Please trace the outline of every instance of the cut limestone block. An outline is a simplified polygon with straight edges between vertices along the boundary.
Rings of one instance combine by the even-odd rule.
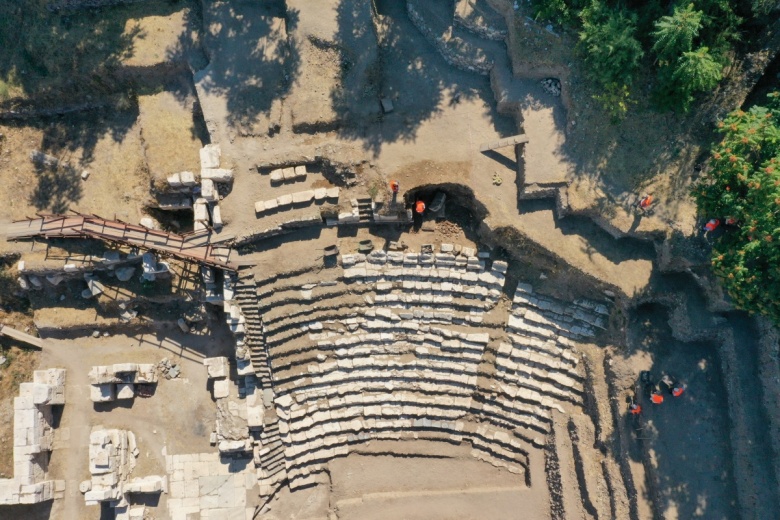
[[[276,184],[281,183],[284,181],[283,173],[283,169],[276,169],[271,171],[270,176],[270,180],[272,184]]]
[[[297,192],[292,195],[292,202],[296,204],[309,203],[314,199],[314,190],[308,190],[307,191]]]
[[[255,208],[255,212],[256,214],[260,214],[264,212],[266,208],[265,207],[265,202],[263,201],[258,201],[257,203],[256,201],[254,208]]]
[[[212,224],[214,228],[221,228],[223,224],[221,216],[221,210],[219,205],[214,205],[212,209]]]
[[[217,198],[215,186],[213,181],[208,179],[202,179],[201,182],[201,196],[208,201],[213,201]]]
[[[209,379],[210,378],[226,378],[229,374],[229,366],[227,357],[221,356],[219,357],[205,358],[203,361],[204,366],[206,366]]]
[[[206,168],[201,170],[201,180],[206,179],[213,180],[211,181],[216,182],[227,183],[232,182],[233,178],[233,171],[229,169],[219,168]]]
[[[277,205],[281,208],[286,207],[291,205],[293,200],[292,195],[282,195],[284,196],[277,197],[276,202],[277,200]]]
[[[170,187],[173,188],[179,188],[183,185],[182,184],[181,178],[179,173],[175,173],[167,177],[167,181]]]
[[[114,384],[109,383],[105,384],[101,384],[91,385],[90,393],[90,397],[93,402],[109,402],[115,400],[115,388]]]
[[[326,198],[327,190],[326,188],[318,188],[314,190],[314,198],[316,202],[322,201]]]
[[[195,186],[196,182],[195,176],[193,172],[188,171],[184,171],[179,173],[180,180],[182,185],[189,187]]]
[[[294,167],[295,177],[296,181],[302,181],[306,179],[307,175],[307,171],[305,165],[299,165]]]
[[[194,232],[198,232],[207,230],[208,228],[206,222],[200,221],[195,221],[193,227]]]
[[[334,187],[327,190],[327,194],[326,195],[328,199],[338,199],[339,197],[339,191],[340,191],[338,187]]]
[[[117,385],[117,390],[116,399],[119,400],[133,399],[135,395],[134,386],[132,383],[122,383]]]
[[[272,211],[276,209],[277,209],[278,205],[277,199],[272,199],[264,202],[264,206],[266,211]]]
[[[219,379],[214,381],[213,393],[214,399],[219,399],[228,397],[230,392],[230,381],[227,379]]]
[[[283,178],[285,182],[294,182],[295,180],[295,169],[292,167],[286,167],[288,168],[283,168]]]
[[[219,167],[221,152],[220,146],[216,144],[209,144],[200,149],[200,153],[201,169],[212,168],[217,168]]]
[[[195,203],[193,207],[194,213],[194,222],[208,222],[208,214],[207,205],[204,199],[201,203],[202,199],[198,199]]]

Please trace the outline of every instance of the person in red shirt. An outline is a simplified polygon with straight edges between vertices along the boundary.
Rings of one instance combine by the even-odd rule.
[[[659,404],[663,403],[664,400],[663,395],[657,392],[653,392],[651,396],[651,402],[654,404]]]
[[[704,229],[707,232],[711,232],[715,230],[720,224],[720,220],[718,219],[711,219],[705,224]]]
[[[633,415],[637,415],[641,414],[641,407],[640,405],[635,403],[631,403],[629,407],[629,412]]]
[[[672,395],[675,397],[680,397],[685,391],[687,387],[687,385],[683,384],[677,384],[672,390]]]

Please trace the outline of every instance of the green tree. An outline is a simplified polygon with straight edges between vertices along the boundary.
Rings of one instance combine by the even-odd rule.
[[[695,94],[708,91],[714,88],[722,78],[722,66],[711,55],[705,46],[694,51],[684,52],[678,59],[672,77],[677,89],[683,108],[687,110],[694,98]]]
[[[580,16],[582,23],[579,46],[584,56],[588,76],[600,87],[601,93],[593,96],[609,113],[614,123],[624,116],[630,103],[630,86],[643,54],[641,44],[636,38],[636,17],[621,10],[611,9],[598,0],[592,0],[590,4],[581,11]]]
[[[629,86],[644,54],[641,45],[635,36],[636,28],[635,16],[626,13],[622,10],[611,9],[598,0],[594,0],[581,11],[582,30],[580,34],[580,47],[583,52],[589,75],[596,81],[603,85],[618,84]]]
[[[730,217],[736,219],[737,225],[731,227],[714,243],[711,262],[713,269],[737,307],[767,317],[780,325],[780,93],[772,92],[766,107],[754,106],[747,112],[737,110],[717,125],[724,138],[712,148],[709,169],[695,187],[693,192],[701,215],[705,218],[719,218]]]
[[[654,41],[653,50],[662,62],[673,62],[683,53],[690,51],[693,47],[693,43],[702,26],[702,20],[703,12],[694,10],[694,6],[691,2],[687,7],[676,6],[671,16],[663,16],[654,23],[655,30],[652,34]]]

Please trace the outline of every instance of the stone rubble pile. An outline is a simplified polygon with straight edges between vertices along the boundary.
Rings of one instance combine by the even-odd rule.
[[[134,433],[128,430],[105,429],[101,426],[95,426],[90,434],[89,455],[89,467],[91,478],[82,482],[79,487],[84,496],[86,505],[96,505],[100,502],[110,502],[112,507],[123,509],[122,513],[129,515],[129,505],[126,495],[140,493],[156,493],[167,492],[167,476],[152,476],[129,478],[135,467],[139,452]]]
[[[230,393],[230,368],[228,358],[224,357],[205,358],[203,362],[207,369],[208,377],[212,384],[213,397],[218,404],[217,423],[212,440],[221,453],[240,452],[252,451],[252,442],[250,438],[250,431],[262,429],[265,410],[264,406],[262,389],[258,388],[257,381],[249,363],[249,372],[242,375],[238,402]]]
[[[19,396],[14,399],[14,423],[13,446],[14,478],[8,479],[0,479],[0,505],[31,504],[50,500],[64,494],[64,481],[47,480],[48,464],[53,441],[52,414],[52,406],[65,404],[64,388],[66,373],[65,369],[36,370],[33,375],[33,381],[20,384]]]
[[[168,380],[174,379],[179,377],[181,372],[180,364],[172,363],[168,358],[163,358],[157,365],[158,370],[162,373],[164,377]]]
[[[561,83],[559,79],[553,78],[547,78],[540,81],[543,90],[548,93],[556,97],[561,95]]]

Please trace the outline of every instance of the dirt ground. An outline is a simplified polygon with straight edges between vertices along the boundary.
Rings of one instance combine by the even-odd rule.
[[[637,476],[645,476],[644,498],[663,519],[705,518],[722,519],[735,518],[738,514],[729,431],[728,409],[716,345],[704,343],[684,343],[674,339],[666,321],[668,317],[664,307],[648,305],[633,317],[629,326],[628,352],[612,358],[613,368],[619,379],[612,384],[625,390],[618,400],[620,408],[626,410],[625,400],[633,390],[641,370],[649,370],[656,382],[666,373],[689,386],[679,399],[667,394],[662,405],[653,405],[641,391],[637,398],[642,408],[641,421],[633,421],[627,413],[623,417],[625,431],[629,432],[632,464],[643,466],[635,469]]]

